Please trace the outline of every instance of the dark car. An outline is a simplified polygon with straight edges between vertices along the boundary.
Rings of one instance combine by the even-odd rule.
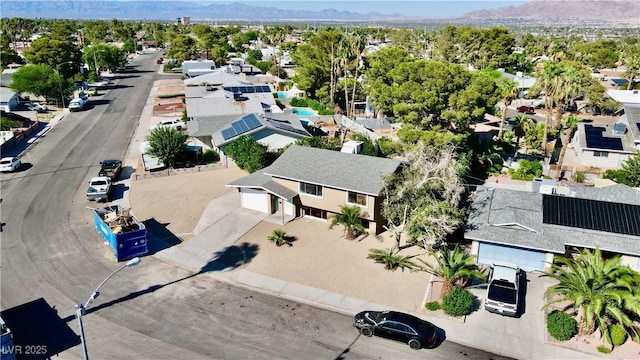
[[[359,329],[362,335],[367,336],[371,336],[375,335],[407,343],[411,348],[416,350],[425,347],[433,347],[437,340],[436,331],[436,327],[431,323],[409,314],[392,311],[363,311],[355,315],[354,322],[354,326]]]
[[[116,181],[119,177],[122,169],[122,162],[119,160],[104,160],[100,162],[101,168],[98,175],[101,176],[106,176],[110,177],[112,181]]]
[[[532,106],[527,106],[523,105],[518,107],[517,106],[517,111],[522,113],[529,114],[535,114],[535,108]]]

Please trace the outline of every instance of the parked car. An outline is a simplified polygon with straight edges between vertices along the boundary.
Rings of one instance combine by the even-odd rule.
[[[164,127],[173,128],[179,131],[187,128],[187,124],[184,121],[177,119],[173,120],[169,120],[161,121],[157,123],[150,128],[152,130],[158,128]]]
[[[5,157],[1,159],[0,160],[0,172],[12,172],[17,170],[21,165],[21,160],[17,157]]]
[[[122,161],[113,159],[107,159],[109,160],[104,160],[100,162],[101,168],[98,174],[101,177],[105,176],[109,177],[113,181],[117,181],[121,173],[122,167]]]
[[[518,312],[520,282],[523,271],[517,265],[504,262],[492,264],[490,279],[486,296],[484,306],[487,311],[509,316],[516,316]]]
[[[411,348],[416,350],[425,347],[433,347],[437,341],[436,327],[431,323],[409,314],[392,311],[363,311],[355,315],[354,322],[354,326],[360,330],[361,334],[368,337],[375,335],[407,343]]]
[[[86,100],[82,98],[73,98],[69,103],[68,107],[71,112],[83,110],[85,106],[86,102]]]
[[[109,201],[112,186],[110,178],[105,176],[101,176],[99,177],[94,177],[89,181],[89,185],[87,191],[87,199],[90,201]]]
[[[99,95],[99,92],[98,87],[90,86],[88,90],[86,90],[86,94],[90,96],[94,96]]]
[[[44,113],[48,111],[48,109],[46,106],[36,102],[28,104],[27,105],[28,109],[34,111],[41,113]]]
[[[522,113],[529,114],[535,114],[535,108],[532,106],[527,106],[523,105],[518,107],[517,106],[517,111]]]

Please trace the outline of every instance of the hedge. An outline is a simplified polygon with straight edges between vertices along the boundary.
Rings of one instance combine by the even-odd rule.
[[[577,323],[575,319],[570,315],[564,312],[555,310],[547,315],[547,329],[550,335],[555,339],[559,341],[565,341],[571,339],[577,332]]]

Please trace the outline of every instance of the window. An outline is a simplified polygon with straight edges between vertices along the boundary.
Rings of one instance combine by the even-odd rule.
[[[597,157],[608,157],[608,155],[609,153],[605,151],[594,151],[594,155],[592,156]]]
[[[347,202],[351,204],[354,204],[362,206],[366,206],[367,204],[367,196],[364,194],[348,191],[347,198]]]
[[[323,188],[321,185],[317,185],[308,183],[300,182],[300,193],[321,197],[323,196]]]

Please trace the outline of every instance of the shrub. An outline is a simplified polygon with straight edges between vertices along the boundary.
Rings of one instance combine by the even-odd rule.
[[[426,309],[430,310],[431,311],[436,311],[440,309],[441,309],[441,307],[440,303],[436,301],[432,301],[425,304]]]
[[[603,345],[601,345],[597,347],[597,350],[601,353],[606,354],[610,354],[612,351],[610,349]]]
[[[212,149],[208,149],[204,152],[203,157],[204,161],[208,163],[216,162],[219,161],[219,157],[218,153],[214,150]]]
[[[307,107],[308,105],[307,100],[306,100],[302,98],[295,97],[291,99],[290,104],[295,107]]]
[[[267,237],[267,240],[272,243],[279,247],[286,244],[290,246],[292,246],[292,245],[288,240],[286,234],[286,232],[282,229],[274,229],[271,234]]]
[[[565,341],[571,339],[577,332],[577,323],[575,319],[570,315],[564,312],[555,310],[547,315],[547,329],[550,335],[555,339],[561,341]]]
[[[573,180],[578,183],[584,183],[585,179],[585,174],[582,172],[576,172],[573,176]]]
[[[517,180],[533,180],[534,177],[541,177],[543,170],[542,165],[539,161],[522,159],[518,161],[518,167],[509,169],[509,173],[512,179]]]
[[[456,286],[454,286],[452,290],[442,299],[442,308],[446,314],[454,316],[461,316],[470,314],[473,308],[474,304],[474,298],[472,294],[467,290]]]
[[[608,331],[609,329],[609,334],[605,337],[608,343],[612,344],[614,347],[624,344],[627,338],[627,332],[622,326],[618,325],[610,325]]]

